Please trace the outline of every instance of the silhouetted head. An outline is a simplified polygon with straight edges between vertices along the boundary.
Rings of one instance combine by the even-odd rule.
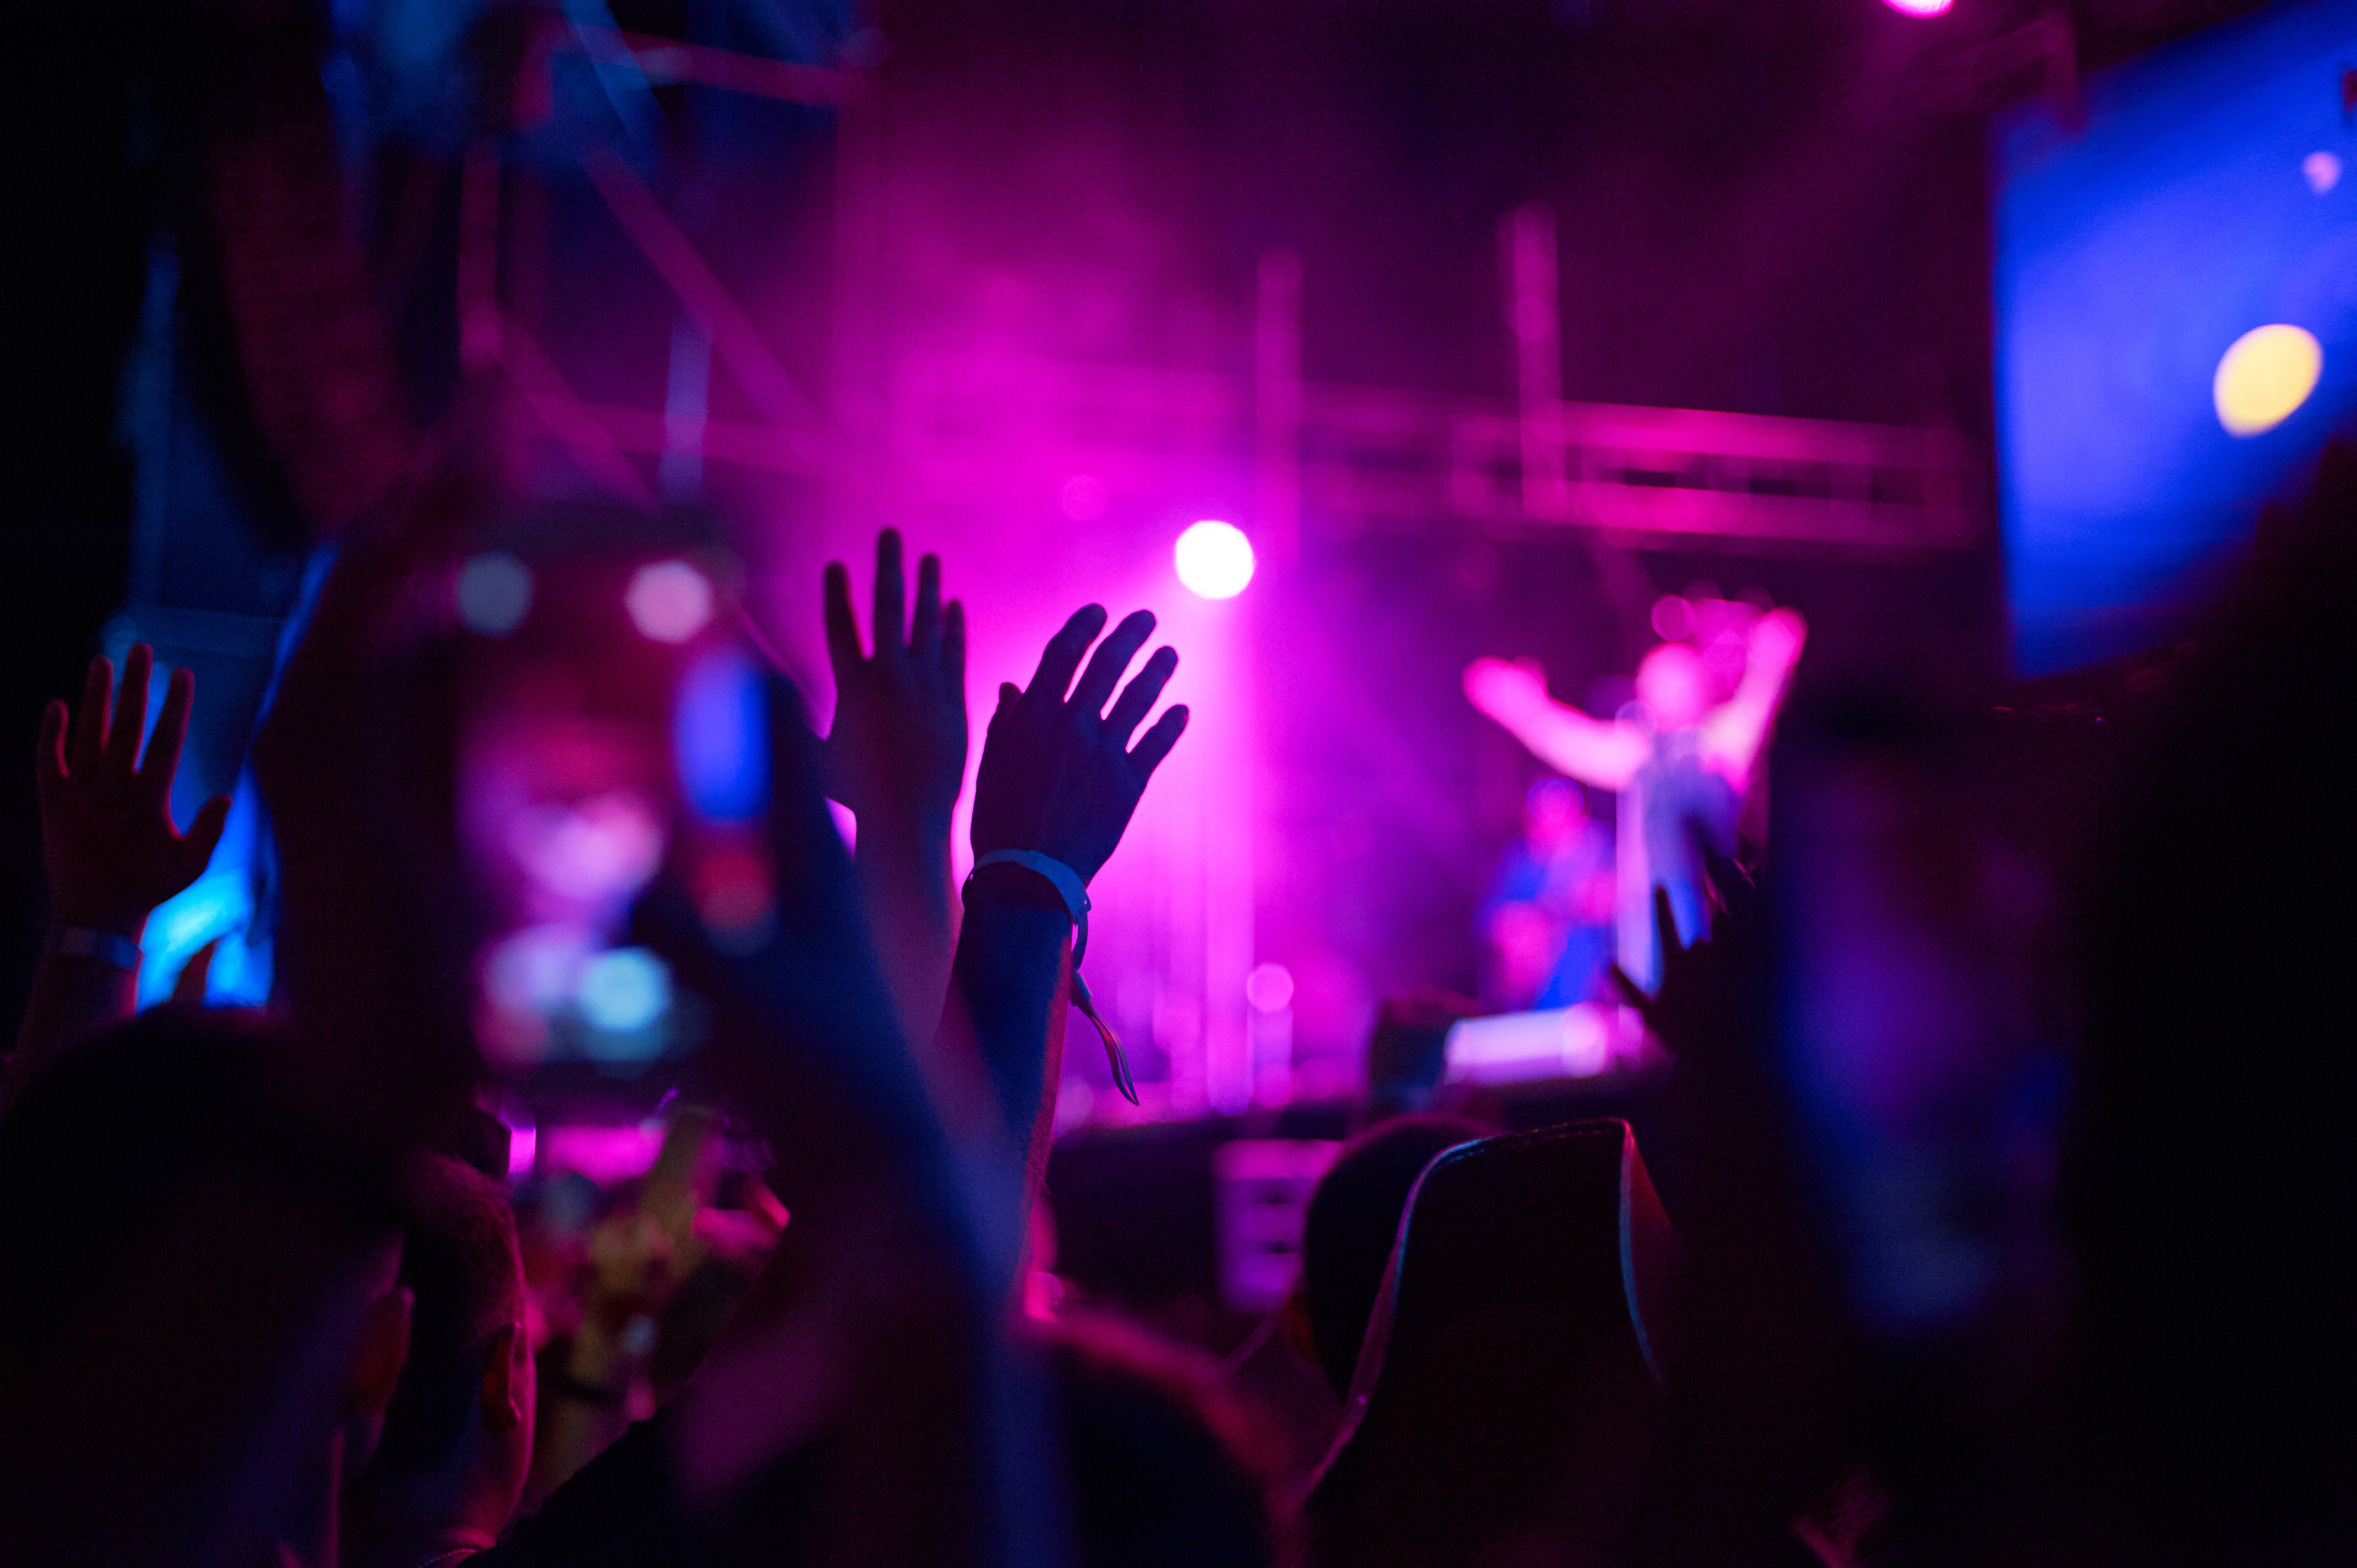
[[[1183,1350],[1117,1319],[1069,1316],[1043,1333],[1066,1455],[1070,1513],[1082,1568],[1255,1568],[1286,1560],[1280,1525],[1272,1505],[1276,1462],[1270,1444],[1243,1409],[1219,1389],[1212,1368]]]
[[[1668,733],[1690,728],[1700,723],[1713,705],[1714,690],[1711,674],[1699,650],[1685,642],[1663,642],[1652,649],[1641,661],[1636,677],[1637,696],[1652,717],[1657,733]]]
[[[517,1505],[530,1468],[536,1380],[526,1319],[526,1294],[513,1213],[500,1185],[457,1160],[436,1155],[419,1159],[407,1182],[412,1217],[404,1236],[400,1279],[414,1297],[410,1354],[373,1463],[356,1485],[350,1525],[370,1531],[425,1535],[464,1526],[494,1536]]]
[[[1577,783],[1559,778],[1547,778],[1533,785],[1526,797],[1526,832],[1534,842],[1548,846],[1577,835],[1587,820],[1586,798]]]
[[[1426,1166],[1445,1149],[1491,1135],[1492,1129],[1467,1118],[1441,1113],[1397,1117],[1368,1131],[1344,1147],[1318,1186],[1306,1213],[1300,1248],[1300,1281],[1286,1308],[1288,1334],[1297,1350],[1320,1368],[1338,1395],[1347,1395],[1367,1327],[1411,1192]]]
[[[274,1083],[277,1026],[254,1014],[167,1006],[84,1043],[37,1080],[0,1125],[0,1458],[16,1498],[0,1526],[0,1559],[203,1561],[315,1530],[337,1485],[366,1458],[406,1353],[407,1294],[396,1287],[401,1212],[390,1174],[354,1164],[289,1110]]]

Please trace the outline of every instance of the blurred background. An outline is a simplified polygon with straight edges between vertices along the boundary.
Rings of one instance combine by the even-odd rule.
[[[55,8],[21,39],[15,456],[2,721],[22,737],[89,654],[144,639],[200,678],[180,808],[239,783],[246,742],[324,549],[382,498],[410,438],[467,399],[490,410],[516,511],[452,584],[479,667],[466,819],[514,942],[486,959],[486,1039],[568,1071],[510,1108],[518,1164],[619,1180],[654,1158],[669,996],[613,934],[669,831],[664,744],[702,759],[706,819],[744,818],[744,669],[715,635],[716,606],[739,599],[824,718],[833,700],[817,611],[822,564],[846,559],[863,593],[879,526],[941,557],[970,618],[975,714],[1079,603],[1156,611],[1194,721],[1096,888],[1089,976],[1131,1049],[1143,1104],[1118,1101],[1085,1034],[1068,1050],[1056,1190],[1066,1271],[1207,1340],[1283,1287],[1288,1219],[1357,1092],[1379,997],[1427,985],[1520,1007],[1498,911],[1512,858],[1562,826],[1545,768],[1463,700],[1458,673],[1477,655],[1540,660],[1556,698],[1611,716],[1642,653],[1699,607],[1793,605],[1812,628],[1776,827],[1809,938],[1799,1036],[1844,1159],[1889,1323],[1943,1321],[1980,1300],[2016,1209],[1950,1200],[2009,1188],[2057,1116],[2067,1025],[2037,1005],[2093,742],[2035,715],[2090,716],[2173,636],[2357,400],[2357,5],[2336,0],[1299,0],[1296,4],[716,0],[219,0],[204,5]],[[268,994],[267,832],[247,798],[211,874],[151,925],[143,992],[159,997],[209,942],[217,999]],[[1565,1070],[1498,1091],[1509,1121],[1647,1105],[1641,1060],[1566,1049]],[[40,931],[30,778],[0,777],[6,994],[20,996]],[[1975,714],[2050,789],[1984,786],[1930,714]],[[1673,1198],[1676,1152],[1647,1151]]]

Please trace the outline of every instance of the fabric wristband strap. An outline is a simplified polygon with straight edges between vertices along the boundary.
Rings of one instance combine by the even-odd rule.
[[[974,865],[974,873],[995,865],[1013,865],[1030,871],[1049,881],[1064,902],[1075,927],[1071,969],[1073,1004],[1090,1019],[1104,1043],[1114,1084],[1133,1105],[1139,1103],[1121,1039],[1101,1015],[1080,971],[1088,942],[1088,913],[1092,907],[1083,880],[1068,865],[1044,854],[1028,850],[996,850],[980,856]]]
[[[53,932],[52,950],[67,955],[97,960],[134,972],[140,968],[142,953],[139,944],[129,938],[114,933],[77,927],[59,927]]]

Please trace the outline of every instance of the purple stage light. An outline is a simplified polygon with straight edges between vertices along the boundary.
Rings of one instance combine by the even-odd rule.
[[[1200,597],[1216,600],[1234,597],[1251,582],[1256,562],[1251,542],[1243,531],[1222,520],[1203,520],[1191,524],[1179,537],[1173,552],[1179,582]]]
[[[684,561],[673,560],[650,564],[638,570],[626,591],[625,603],[635,627],[649,639],[666,643],[682,643],[694,636],[709,622],[713,610],[713,588],[704,574]]]
[[[1245,982],[1247,999],[1256,1011],[1275,1014],[1290,1006],[1295,992],[1295,982],[1289,971],[1276,962],[1264,962],[1250,972]]]
[[[1892,10],[1907,16],[1920,17],[1932,17],[1945,13],[1950,7],[1953,0],[1884,0]]]

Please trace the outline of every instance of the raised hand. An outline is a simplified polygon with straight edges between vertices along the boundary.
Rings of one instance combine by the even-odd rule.
[[[170,795],[192,708],[194,678],[186,667],[173,671],[158,720],[142,761],[140,746],[154,661],[151,648],[135,644],[126,656],[119,694],[110,660],[92,660],[79,712],[70,714],[63,702],[51,702],[44,713],[37,747],[36,772],[53,923],[137,938],[149,912],[201,875],[221,835],[231,802],[225,794],[207,801],[184,834],[172,821]]]
[[[873,654],[863,655],[848,572],[841,563],[830,564],[824,576],[824,615],[828,646],[838,693],[834,723],[822,750],[826,792],[865,820],[879,813],[903,818],[912,827],[946,835],[952,809],[961,788],[969,739],[964,696],[965,625],[960,603],[941,604],[941,562],[930,553],[920,559],[915,606],[904,627],[902,542],[898,532],[887,529],[878,536],[873,605]]]
[[[1650,995],[1616,963],[1609,975],[1625,1000],[1641,1015],[1650,1031],[1674,1055],[1688,1058],[1744,1047],[1765,1031],[1770,1006],[1766,898],[1760,886],[1738,865],[1705,844],[1706,888],[1714,909],[1710,937],[1683,945],[1667,888],[1656,885],[1652,897],[1661,951],[1661,981]]]
[[[1748,639],[1749,661],[1780,671],[1789,670],[1798,659],[1806,639],[1806,623],[1792,608],[1778,608],[1761,616],[1750,628]]]
[[[1475,660],[1464,671],[1463,685],[1467,697],[1479,711],[1510,727],[1517,718],[1551,706],[1543,671],[1534,660],[1509,661],[1487,656]]]
[[[978,773],[972,836],[976,857],[1002,849],[1034,851],[1061,862],[1087,882],[1116,846],[1150,777],[1187,725],[1188,709],[1174,704],[1131,746],[1131,737],[1175,671],[1178,656],[1168,646],[1157,650],[1106,710],[1117,682],[1156,626],[1153,615],[1142,610],[1130,615],[1103,639],[1075,686],[1072,677],[1108,618],[1104,608],[1091,605],[1075,613],[1049,643],[1028,689],[1002,684]]]

